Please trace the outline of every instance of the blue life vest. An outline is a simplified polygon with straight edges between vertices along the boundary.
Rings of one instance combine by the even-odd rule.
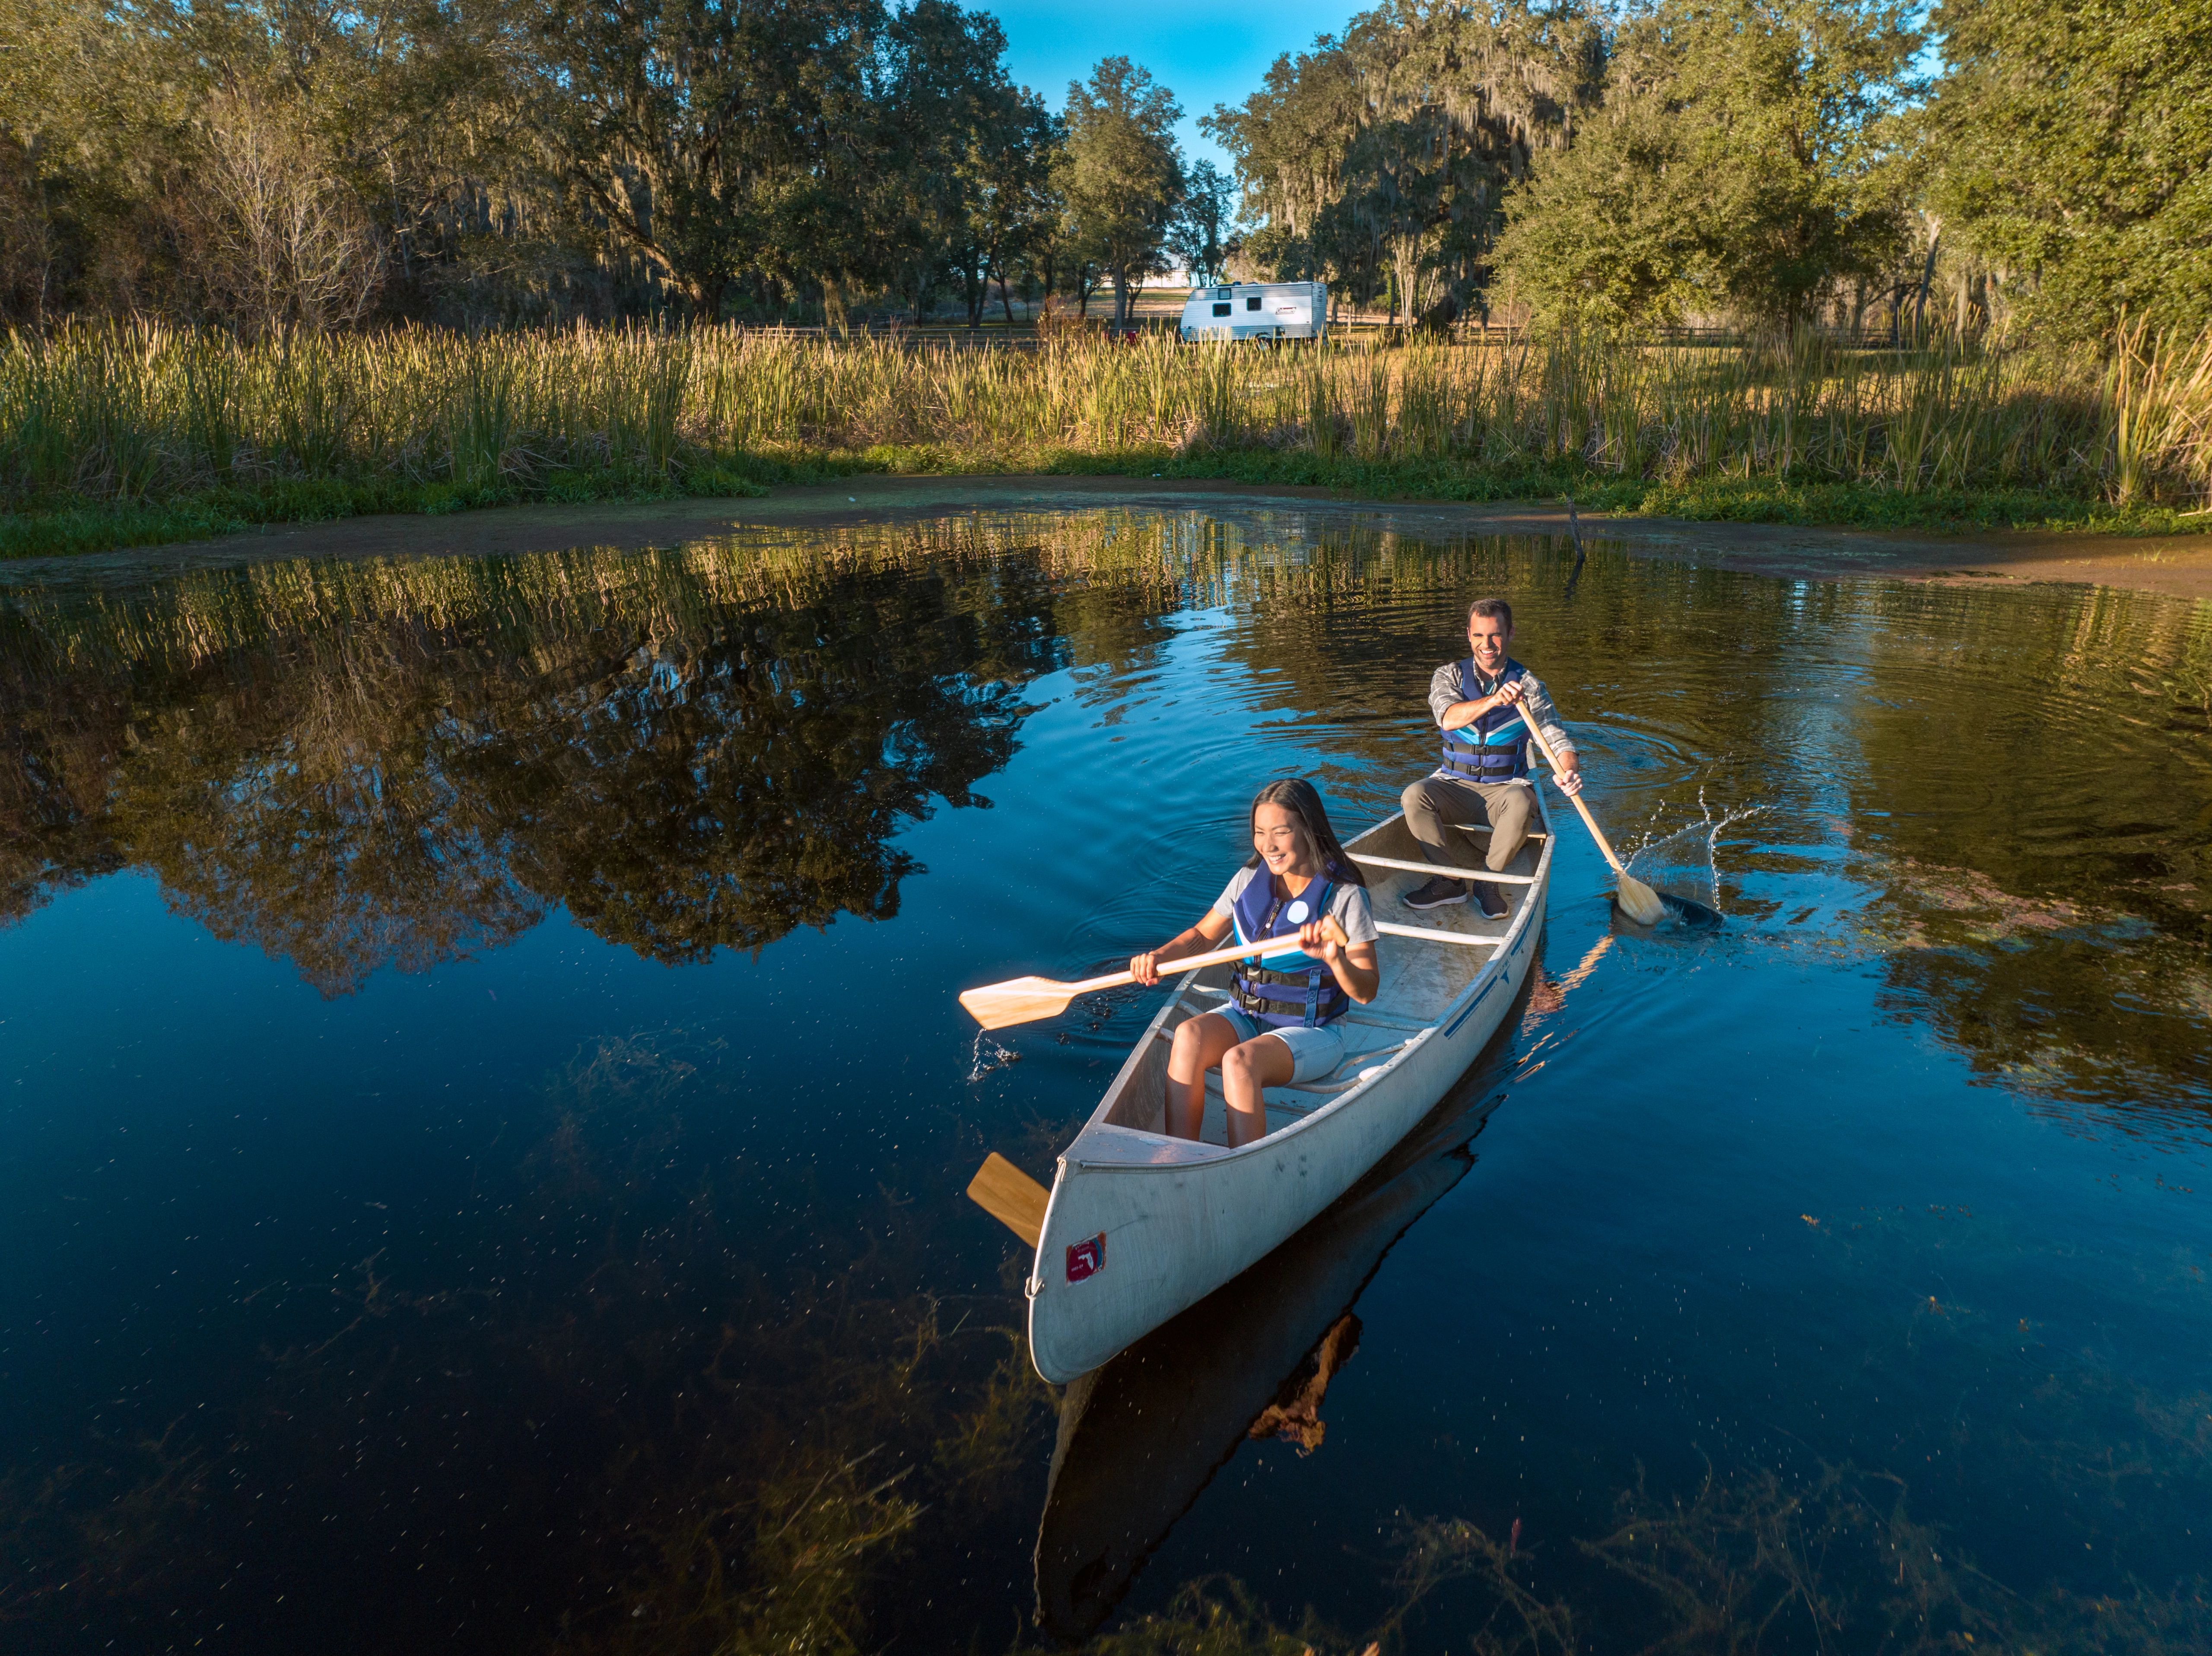
[[[1466,725],[1442,732],[1443,769],[1454,779],[1487,784],[1506,783],[1528,775],[1528,731],[1521,704],[1490,709]],[[1460,701],[1474,701],[1488,693],[1480,688],[1478,670],[1471,656],[1458,664]],[[1527,669],[1509,658],[1493,688],[1527,677]]]
[[[1272,956],[1263,962],[1239,961],[1233,969],[1232,991],[1238,1008],[1265,1027],[1317,1026],[1342,1016],[1352,1003],[1328,964],[1300,951]],[[1263,864],[1257,868],[1232,907],[1237,941],[1249,943],[1297,931],[1303,924],[1326,917],[1333,885],[1325,877],[1316,877],[1295,900],[1273,895],[1273,878]],[[1291,920],[1285,911],[1302,903],[1306,910],[1304,920]]]

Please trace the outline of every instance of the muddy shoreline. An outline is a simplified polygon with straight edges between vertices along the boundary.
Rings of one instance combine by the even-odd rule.
[[[95,588],[129,585],[172,573],[311,556],[362,559],[530,553],[585,545],[634,548],[699,538],[738,528],[902,523],[971,510],[1055,512],[1116,504],[1178,507],[1207,502],[1255,510],[1291,508],[1308,521],[1354,523],[1417,535],[1565,534],[1567,513],[1558,506],[1364,501],[1324,488],[1248,485],[1227,481],[1032,476],[857,476],[830,484],[786,488],[757,500],[697,499],[582,506],[539,505],[482,510],[446,517],[398,514],[280,526],[193,543],[0,562],[0,587]],[[2120,537],[2052,534],[1990,534],[1970,537],[1585,514],[1584,538],[1636,555],[1786,578],[2070,582],[2198,599],[2212,598],[2212,537]]]

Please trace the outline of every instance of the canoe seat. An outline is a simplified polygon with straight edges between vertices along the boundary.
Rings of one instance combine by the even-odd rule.
[[[1410,1043],[1411,1038],[1358,1052],[1350,1052],[1329,1077],[1313,1082],[1287,1083],[1281,1090],[1328,1095],[1349,1091],[1360,1083],[1369,1072],[1386,1065],[1396,1052]]]
[[[1379,1010],[1376,1006],[1355,1006],[1340,1020],[1346,1048],[1346,1063],[1381,1050],[1395,1051],[1407,1043],[1404,1038],[1395,1040],[1371,1032],[1385,1031],[1408,1038],[1431,1027],[1428,1022]],[[1218,1010],[1232,1003],[1228,992],[1201,985],[1194,986],[1192,994],[1211,998],[1199,1000],[1188,994],[1170,1009],[1195,1015]],[[1156,1038],[1171,1040],[1174,1029],[1164,1025],[1156,1030]]]
[[[1444,825],[1471,835],[1487,836],[1492,834],[1492,827],[1485,824],[1455,824]],[[1534,830],[1524,833],[1523,842],[1540,842],[1549,838],[1548,833],[1541,830]]]
[[[1357,1005],[1340,1022],[1346,1045],[1346,1056],[1328,1076],[1308,1083],[1294,1083],[1266,1089],[1262,1100],[1273,1129],[1280,1118],[1297,1119],[1314,1112],[1333,1096],[1353,1090],[1371,1071],[1380,1068],[1431,1026],[1425,1022]],[[1173,1005],[1170,1010],[1195,1016],[1220,1009],[1232,1001],[1226,990],[1195,983]],[[1208,1107],[1205,1142],[1220,1143],[1225,1104],[1217,1070],[1206,1072],[1206,1083]],[[1154,1028],[1154,1039],[1170,1042],[1174,1028],[1164,1023]],[[1303,1095],[1304,1101],[1292,1099],[1290,1095]]]
[[[1293,1083],[1264,1089],[1263,1104],[1268,1117],[1300,1118],[1322,1107],[1330,1097],[1352,1090],[1365,1080],[1369,1072],[1382,1068],[1412,1037],[1382,1046],[1349,1053],[1329,1077],[1307,1083]],[[1208,1071],[1206,1079],[1208,1125],[1222,1119],[1226,1107],[1218,1071]],[[1283,1095],[1305,1095],[1311,1101],[1295,1101]]]
[[[1383,1012],[1370,1006],[1355,1009],[1346,1016],[1342,1022],[1364,1028],[1387,1028],[1416,1033],[1431,1026],[1421,1020]]]

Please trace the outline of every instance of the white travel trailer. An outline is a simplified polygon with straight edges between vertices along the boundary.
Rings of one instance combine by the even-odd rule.
[[[1182,314],[1180,332],[1184,342],[1326,338],[1329,294],[1325,282],[1302,282],[1284,283],[1234,283],[1192,288]]]

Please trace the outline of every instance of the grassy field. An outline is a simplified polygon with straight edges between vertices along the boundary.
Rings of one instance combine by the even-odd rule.
[[[2212,336],[2181,345],[2129,335],[2104,356],[2033,355],[1939,338],[1911,350],[1843,349],[1814,335],[1766,346],[1644,345],[1570,337],[1489,346],[1184,348],[1164,334],[1119,347],[1082,338],[1019,352],[796,338],[726,328],[448,334],[415,330],[242,344],[228,337],[137,322],[0,339],[0,556],[74,551],[203,537],[256,524],[510,503],[755,494],[772,484],[868,471],[1106,473],[1326,484],[1376,497],[1483,500],[1570,495],[1587,508],[1744,520],[1948,528],[2212,529]]]

